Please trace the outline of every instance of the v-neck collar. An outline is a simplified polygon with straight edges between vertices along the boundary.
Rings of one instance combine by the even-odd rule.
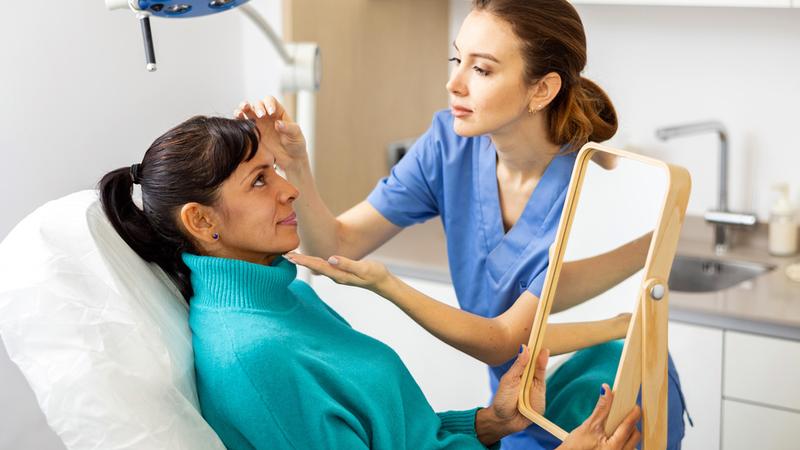
[[[510,265],[517,259],[524,248],[534,239],[540,238],[546,229],[546,218],[551,214],[556,202],[569,183],[575,160],[576,153],[557,154],[548,165],[526,203],[522,213],[514,225],[506,233],[503,226],[498,187],[496,150],[490,138],[486,138],[487,143],[479,150],[479,177],[478,184],[484,232],[487,246],[490,272],[496,280],[500,279]]]

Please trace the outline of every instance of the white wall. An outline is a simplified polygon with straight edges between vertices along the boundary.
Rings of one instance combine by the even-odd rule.
[[[679,138],[665,143],[654,139],[656,127],[704,119],[719,119],[728,127],[731,140],[730,207],[735,210],[753,210],[765,221],[775,197],[769,189],[778,181],[789,181],[795,207],[800,203],[800,144],[796,136],[800,115],[796,108],[800,99],[800,9],[711,8],[579,5],[577,9],[583,20],[588,40],[588,63],[585,74],[606,89],[618,110],[621,125],[617,137],[610,143],[621,146],[631,145],[641,152],[687,167],[693,175],[693,191],[689,206],[689,214],[699,214],[716,205],[718,143],[713,135]],[[469,11],[469,1],[451,0],[451,23],[458,24]],[[455,37],[457,25],[450,32]]]
[[[155,74],[145,72],[142,40],[138,23],[129,11],[106,11],[103,0],[63,1],[34,0],[18,2],[5,12],[0,35],[0,115],[0,241],[19,220],[42,203],[74,191],[93,187],[104,172],[139,161],[151,141],[170,127],[195,114],[230,114],[241,99],[257,97],[277,91],[277,72],[269,62],[275,58],[263,39],[238,11],[189,20],[151,19],[159,68]],[[59,439],[45,426],[32,392],[0,344],[0,449],[62,449]],[[268,16],[270,23],[280,25],[280,0],[261,0],[253,3]]]

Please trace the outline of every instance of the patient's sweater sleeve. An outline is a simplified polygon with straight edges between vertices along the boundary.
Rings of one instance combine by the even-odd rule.
[[[449,411],[436,413],[441,421],[441,430],[447,433],[462,434],[474,437],[477,441],[476,422],[476,417],[477,411],[482,408],[474,408],[474,409],[463,411]],[[488,448],[491,450],[499,450],[501,445],[500,440]]]

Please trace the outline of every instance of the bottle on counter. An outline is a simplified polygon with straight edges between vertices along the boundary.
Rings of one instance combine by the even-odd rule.
[[[772,208],[770,216],[769,227],[768,245],[770,253],[777,256],[786,256],[795,254],[797,251],[798,235],[798,226],[794,208],[792,207],[789,196],[789,185],[786,183],[779,183],[772,188],[779,192],[779,198]]]

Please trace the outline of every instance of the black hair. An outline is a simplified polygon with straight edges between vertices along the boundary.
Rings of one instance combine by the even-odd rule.
[[[211,206],[218,203],[220,186],[233,173],[240,163],[251,160],[257,152],[260,135],[253,121],[201,116],[195,116],[174,127],[155,140],[146,152],[140,166],[136,167],[137,182],[141,183],[142,209],[135,204],[132,196],[134,180],[130,167],[119,168],[106,174],[99,183],[100,198],[104,211],[117,232],[130,247],[146,261],[155,263],[175,282],[187,303],[193,295],[189,269],[182,260],[181,254],[185,252],[198,254],[198,249],[180,222],[179,214],[183,205],[193,202]]]

